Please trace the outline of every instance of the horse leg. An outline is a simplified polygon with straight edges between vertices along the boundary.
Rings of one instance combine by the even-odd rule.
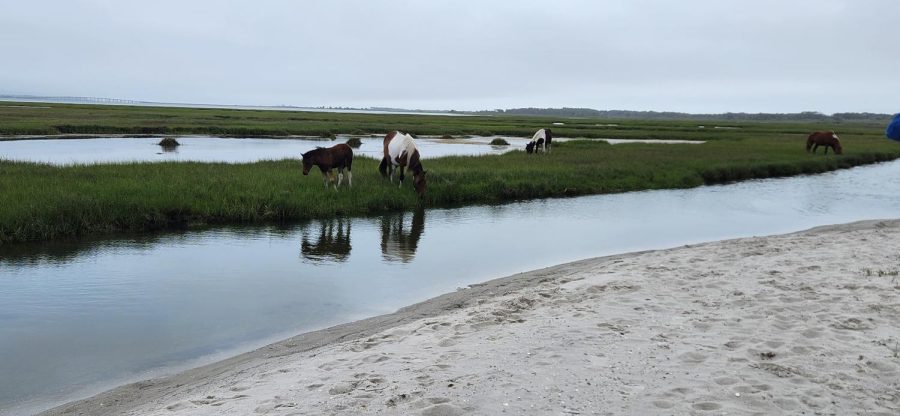
[[[404,172],[404,168],[403,166],[399,166],[399,187],[402,187],[402,183],[405,178]]]
[[[352,188],[352,171],[348,168],[347,176],[348,178],[348,187]]]
[[[338,181],[336,186],[336,190],[341,184],[343,179],[343,168],[338,168]]]

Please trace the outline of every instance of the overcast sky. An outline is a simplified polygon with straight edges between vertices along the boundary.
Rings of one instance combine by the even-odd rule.
[[[556,107],[697,112],[899,112],[900,103],[900,0],[599,0],[569,1],[413,0],[173,1],[0,0],[0,94],[22,94],[109,97],[151,101],[217,104],[382,107],[470,110],[521,107]]]

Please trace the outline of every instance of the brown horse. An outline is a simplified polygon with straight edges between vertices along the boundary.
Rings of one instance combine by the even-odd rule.
[[[395,168],[399,168],[400,187],[405,177],[404,172],[404,168],[408,168],[413,174],[413,184],[417,193],[421,198],[425,194],[427,187],[425,178],[427,171],[425,171],[422,165],[419,152],[412,136],[398,131],[392,131],[385,136],[383,143],[383,157],[379,166],[379,170],[383,178],[388,177],[393,181],[393,172]]]
[[[842,146],[839,137],[832,131],[828,132],[822,131],[818,131],[809,135],[807,140],[806,147],[807,152],[815,153],[817,148],[820,146],[825,146],[825,154],[827,154],[829,146],[833,149],[835,154],[842,154]]]
[[[308,175],[313,166],[318,166],[323,175],[323,179],[326,189],[329,182],[334,182],[331,173],[331,169],[338,168],[338,182],[334,185],[336,190],[341,183],[343,178],[343,169],[347,168],[348,184],[352,188],[352,172],[353,150],[346,144],[338,144],[329,148],[318,147],[303,154],[302,157],[303,175]]]

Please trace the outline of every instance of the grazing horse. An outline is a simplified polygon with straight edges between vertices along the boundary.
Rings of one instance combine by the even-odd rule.
[[[842,154],[842,146],[839,138],[833,131],[829,132],[819,131],[820,132],[815,132],[809,135],[807,140],[806,147],[807,152],[815,153],[817,148],[820,146],[825,146],[825,154],[827,154],[829,146],[833,149],[835,154]]]
[[[427,171],[425,171],[422,165],[419,152],[411,135],[397,131],[392,131],[385,136],[383,143],[383,157],[379,166],[379,170],[383,178],[388,177],[393,181],[393,173],[395,168],[399,168],[400,187],[405,177],[404,172],[404,168],[408,168],[413,174],[413,183],[415,190],[420,197],[424,195],[427,188],[425,178]]]
[[[526,146],[526,152],[530,154],[536,152],[540,149],[548,153],[550,150],[552,139],[552,134],[551,129],[543,129],[539,129],[534,135],[532,139]]]
[[[353,150],[346,144],[338,144],[329,148],[318,147],[303,154],[302,157],[303,175],[308,175],[313,165],[318,166],[323,175],[323,179],[326,189],[329,182],[334,182],[331,176],[331,169],[338,168],[338,182],[334,185],[336,190],[343,180],[343,169],[347,168],[348,184],[352,188],[352,172]]]

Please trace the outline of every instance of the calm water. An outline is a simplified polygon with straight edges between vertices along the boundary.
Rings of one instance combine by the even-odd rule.
[[[684,190],[643,192],[454,209],[438,209],[386,216],[312,222],[289,228],[234,228],[126,239],[6,246],[0,254],[0,413],[13,413],[92,393],[99,389],[213,360],[300,332],[383,313],[476,282],[582,258],[728,238],[789,232],[818,225],[900,216],[900,161],[813,176],[757,181]]]
[[[294,139],[227,138],[191,136],[176,138],[182,144],[172,151],[165,151],[158,144],[161,138],[109,138],[0,141],[0,159],[19,161],[45,162],[55,164],[79,164],[128,162],[185,161],[247,163],[263,160],[278,160],[286,158],[299,158],[301,154],[318,146],[327,147],[347,141],[343,136],[333,140],[312,138]],[[460,140],[456,143],[449,143],[440,140],[424,138],[416,141],[424,158],[431,158],[452,155],[473,155],[498,154],[513,150],[513,146],[492,146],[482,140]],[[382,150],[382,138],[362,138],[363,145],[354,152],[379,158]],[[520,147],[524,149],[524,139],[517,139],[523,142]]]
[[[248,163],[264,160],[278,160],[288,158],[299,158],[301,154],[318,146],[326,147],[346,142],[347,137],[340,136],[334,140],[314,138],[295,139],[230,138],[191,136],[176,138],[182,145],[168,152],[157,145],[162,138],[108,138],[20,140],[0,141],[0,160],[41,162],[59,165],[128,162],[190,161],[238,163]],[[448,140],[424,136],[417,139],[417,144],[424,159],[448,156],[473,156],[504,153],[513,150],[523,150],[530,138],[502,137],[510,146],[494,146],[489,144],[495,137],[473,137]],[[361,146],[353,152],[380,159],[382,150],[382,137],[363,137]],[[634,140],[608,139],[611,144],[631,143],[635,142],[664,144],[703,143],[698,141],[656,140]],[[556,141],[567,141],[565,137]]]

